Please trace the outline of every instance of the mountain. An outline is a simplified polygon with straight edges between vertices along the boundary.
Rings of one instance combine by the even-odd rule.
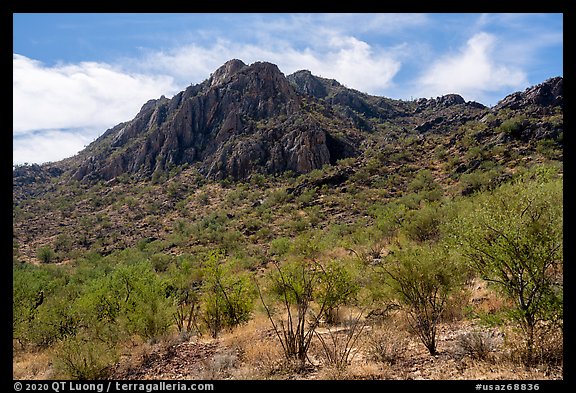
[[[309,198],[314,189],[340,193],[336,201],[314,200],[319,209],[327,214],[327,221],[317,225],[329,225],[333,222],[351,223],[364,218],[370,204],[400,197],[411,190],[411,183],[421,170],[430,171],[444,194],[468,194],[498,184],[514,175],[518,168],[549,161],[562,162],[563,134],[563,79],[558,77],[507,96],[492,108],[464,99],[456,94],[405,101],[369,95],[346,87],[334,80],[318,77],[303,69],[285,77],[276,65],[264,62],[247,65],[239,60],[230,60],[201,83],[187,88],[170,99],[164,97],[146,102],[134,119],[111,128],[77,155],[55,163],[19,166],[13,169],[14,239],[24,260],[33,261],[38,246],[52,243],[66,231],[78,249],[89,249],[98,244],[101,254],[132,245],[142,238],[161,238],[170,233],[172,222],[182,219],[183,210],[202,218],[220,206],[216,205],[205,211],[206,195],[212,195],[221,182],[230,182],[240,189],[246,184],[256,184],[264,190],[282,189],[288,198]],[[247,235],[254,231],[239,217],[237,230]],[[261,195],[247,207],[251,209],[266,203],[267,196]],[[362,208],[358,198],[371,202]],[[356,201],[354,207],[339,199]]]
[[[299,379],[303,378],[397,379],[416,378],[440,379],[477,378],[563,379],[562,254],[563,78],[554,78],[507,96],[491,109],[455,94],[405,101],[369,95],[304,70],[285,76],[274,64],[259,62],[249,65],[232,59],[203,81],[170,98],[162,97],[145,103],[136,118],[113,127],[76,156],[50,164],[17,166],[13,170],[13,371],[14,379],[180,379]],[[546,314],[551,318],[532,336],[538,360],[527,375],[526,347],[509,315],[516,296],[505,297],[487,281],[482,261],[486,254],[505,282],[510,267],[531,286],[546,282]],[[310,350],[313,367],[296,367],[279,338],[289,336],[282,315],[291,315],[286,287],[297,291],[318,282],[314,309],[324,309],[324,299],[338,299],[324,315],[298,313],[298,320],[317,327]],[[438,288],[455,285],[437,322],[437,340],[442,356],[431,357],[414,331],[406,296],[395,295],[395,273],[433,291],[426,304],[437,304]],[[337,345],[351,350],[347,340],[337,339],[343,325],[364,343],[340,374],[329,361]],[[547,265],[537,276],[523,274],[534,259]],[[472,351],[469,337],[480,337],[491,351]],[[487,336],[476,336],[485,330],[486,315],[492,322]],[[397,341],[403,351],[385,349]],[[265,307],[256,307],[258,294]],[[321,315],[325,326],[314,325]]]
[[[110,129],[78,156],[75,163],[79,168],[72,174],[75,179],[111,179],[123,173],[139,173],[149,176],[156,171],[164,171],[176,165],[198,163],[201,172],[208,177],[218,179],[226,178],[241,179],[254,172],[272,174],[290,170],[301,174],[355,153],[352,141],[344,136],[336,136],[304,108],[304,99],[275,65],[259,61],[249,66],[238,60],[230,60],[217,70],[203,83],[190,87],[170,99],[164,97],[147,102],[133,120]]]
[[[286,76],[273,63],[261,62],[247,65],[236,58],[227,62],[202,83],[191,86],[169,99],[163,96],[145,103],[134,119],[111,128],[76,156],[47,166],[52,173],[65,173],[74,179],[86,181],[109,180],[126,173],[145,179],[183,164],[195,165],[205,177],[215,179],[246,179],[253,173],[278,174],[288,171],[299,174],[309,172],[347,157],[353,157],[361,154],[370,135],[387,128],[425,132],[450,132],[467,122],[501,110],[518,110],[533,106],[544,108],[562,106],[562,78],[554,78],[532,88],[508,96],[491,109],[477,102],[467,102],[457,93],[431,99],[404,101],[369,95],[346,87],[334,80],[314,76],[310,71],[302,70]],[[15,178],[19,177],[19,171],[14,171]],[[16,179],[17,183],[26,179]]]

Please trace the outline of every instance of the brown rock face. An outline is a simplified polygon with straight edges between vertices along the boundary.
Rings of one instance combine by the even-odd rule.
[[[502,108],[515,109],[524,108],[531,105],[543,107],[558,106],[563,107],[563,77],[556,77],[547,80],[540,84],[528,88],[523,92],[516,92],[507,96],[496,105],[494,109],[504,109]]]
[[[73,175],[77,179],[111,179],[125,172],[149,175],[158,170],[166,170],[172,166],[187,163],[198,163],[201,171],[211,178],[244,178],[253,172],[276,173],[291,170],[300,174],[334,161],[341,152],[337,150],[332,156],[326,141],[326,130],[308,114],[301,110],[301,97],[275,64],[258,62],[249,66],[238,60],[230,60],[212,74],[208,80],[196,86],[192,86],[170,99],[164,97],[147,102],[133,120],[110,129],[83,153],[82,163]]]
[[[520,92],[509,95],[490,109],[479,103],[466,101],[455,93],[427,100],[404,101],[369,95],[346,87],[334,80],[314,76],[308,71],[299,71],[286,77],[273,63],[259,62],[247,65],[236,58],[225,63],[201,83],[187,88],[170,99],[163,97],[146,102],[133,120],[113,127],[75,157],[62,161],[61,168],[78,180],[109,180],[127,172],[143,178],[185,163],[195,165],[203,175],[217,179],[244,179],[253,173],[276,174],[286,171],[305,173],[343,158],[358,155],[363,148],[368,134],[385,132],[389,129],[400,131],[414,130],[421,133],[449,133],[471,120],[481,120],[488,112],[503,109],[537,115],[552,113],[563,106],[563,78],[554,78]],[[544,139],[559,135],[562,129],[553,124],[543,123],[526,128],[519,137]]]

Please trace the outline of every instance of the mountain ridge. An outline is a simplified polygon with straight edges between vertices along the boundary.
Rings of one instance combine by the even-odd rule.
[[[285,76],[276,65],[268,62],[258,62],[248,65],[236,58],[226,62],[201,83],[190,86],[171,98],[162,97],[147,101],[134,118],[110,128],[76,156],[43,166],[60,175],[65,174],[76,180],[86,181],[111,180],[125,172],[145,179],[179,165],[196,165],[201,173],[207,178],[241,180],[254,173],[279,174],[287,171],[302,174],[347,157],[359,156],[369,135],[390,127],[411,132],[448,132],[471,120],[478,120],[490,113],[506,110],[518,110],[533,106],[541,108],[562,106],[563,90],[562,77],[551,78],[522,92],[511,93],[491,108],[473,101],[466,102],[459,94],[450,94],[430,99],[422,98],[406,101],[371,95],[347,88],[335,80],[316,76],[306,69]]]

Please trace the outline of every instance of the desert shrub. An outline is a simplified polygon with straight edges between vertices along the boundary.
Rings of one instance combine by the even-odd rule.
[[[285,358],[288,362],[295,361],[300,367],[304,366],[314,333],[330,305],[341,304],[349,298],[345,295],[337,292],[348,290],[342,288],[340,278],[335,269],[329,273],[323,266],[316,262],[297,259],[286,262],[281,267],[279,263],[274,262],[275,269],[267,277],[267,293],[272,299],[280,303],[282,312],[278,315],[277,310],[268,305],[260,288],[258,287],[260,298],[283,350]]]
[[[318,234],[311,231],[307,231],[298,235],[293,240],[290,249],[291,254],[299,257],[308,258],[312,259],[318,257],[321,251],[321,246],[318,238]]]
[[[470,207],[463,213],[454,235],[471,266],[486,280],[493,283],[513,304],[508,317],[517,323],[524,334],[527,355],[525,360],[530,363],[535,344],[538,326],[543,323],[561,324],[563,317],[563,226],[563,199],[561,179],[550,179],[550,173],[536,173],[534,179],[522,179],[512,184],[504,184],[493,192],[481,194],[471,202]]]
[[[448,154],[447,150],[446,149],[443,145],[438,145],[434,150],[434,157],[440,160],[444,160],[447,158]]]
[[[42,305],[38,307],[38,311],[33,320],[30,321],[28,333],[28,340],[34,344],[43,347],[47,347],[65,338],[75,335],[80,322],[74,312],[72,294],[63,291],[49,295],[45,295],[45,299]]]
[[[72,306],[74,299],[77,295],[77,289],[74,283],[67,282],[67,278],[61,275],[60,271],[46,267],[40,267],[29,265],[16,265],[13,270],[13,338],[17,340],[23,345],[29,344],[41,347],[47,347],[68,336],[75,334],[78,325],[78,321],[74,314]]]
[[[482,167],[487,168],[483,164],[480,169],[474,171],[469,173],[462,174],[460,178],[461,194],[464,195],[469,195],[478,191],[484,191],[495,188],[502,180],[506,179],[506,175],[503,175],[502,168],[497,166],[487,169],[482,169]]]
[[[61,234],[59,235],[58,235],[55,241],[54,246],[56,252],[66,253],[72,250],[73,242],[72,238],[69,235],[65,234]]]
[[[487,360],[497,348],[498,342],[494,335],[489,332],[479,331],[473,331],[459,335],[457,341],[459,352],[466,356],[469,356],[474,359],[483,360]]]
[[[323,350],[323,355],[326,364],[332,367],[338,372],[342,372],[349,364],[353,359],[357,352],[353,351],[359,339],[364,331],[365,323],[361,321],[362,315],[361,311],[355,316],[350,318],[347,324],[340,329],[328,328],[326,332],[315,331],[315,335],[320,343]]]
[[[315,187],[310,189],[306,189],[294,200],[301,206],[308,206],[314,199],[316,195],[318,189]]]
[[[54,250],[49,246],[44,245],[38,248],[37,252],[37,256],[38,260],[42,263],[48,263],[53,262],[56,258],[56,254]]]
[[[337,322],[337,313],[340,306],[348,304],[354,301],[359,291],[359,286],[347,265],[340,261],[335,260],[328,263],[324,269],[318,290],[317,301],[325,305],[324,316],[326,324],[333,324]]]
[[[168,255],[161,253],[155,253],[150,257],[150,261],[152,265],[153,270],[156,272],[165,272],[172,261],[172,257]]]
[[[145,261],[131,264],[117,266],[111,274],[92,281],[81,298],[77,299],[77,306],[82,312],[86,319],[93,318],[97,321],[106,321],[111,324],[117,324],[119,328],[129,334],[136,334],[147,339],[154,339],[164,334],[171,323],[174,306],[172,300],[166,297],[165,283],[156,275],[150,263]]]
[[[389,365],[393,365],[402,360],[404,356],[407,347],[408,341],[407,337],[403,335],[396,329],[390,327],[370,334],[369,333],[367,343],[367,350],[368,358],[374,361],[384,363]]]
[[[463,270],[459,265],[456,257],[450,254],[449,249],[441,245],[428,246],[424,245],[418,247],[411,247],[396,251],[393,255],[388,256],[382,268],[389,280],[388,282],[399,302],[405,306],[407,310],[408,320],[412,329],[432,355],[436,353],[436,338],[437,326],[446,307],[450,294],[461,286],[463,279]]]
[[[493,130],[498,133],[502,132],[516,137],[520,135],[518,134],[526,127],[527,121],[525,117],[521,116],[517,116],[505,120],[497,127]]]
[[[440,226],[444,217],[444,211],[436,204],[426,204],[418,210],[415,210],[408,213],[402,224],[402,232],[412,240],[419,242],[432,241],[440,239],[441,231]]]
[[[562,151],[561,146],[555,140],[551,139],[543,139],[537,142],[536,151],[543,156],[548,159],[557,159],[562,156]]]
[[[536,344],[532,356],[535,363],[550,365],[561,365],[563,362],[564,349],[563,344],[564,343],[563,330],[562,326],[556,326],[549,324],[539,324],[535,336],[535,340]]]
[[[116,349],[114,346],[91,337],[76,336],[63,341],[61,345],[56,349],[55,355],[54,366],[56,370],[64,379],[93,380],[104,379],[109,375],[111,368],[117,361],[119,357]]]
[[[391,237],[395,234],[402,224],[408,212],[406,205],[399,203],[393,203],[389,203],[383,206],[371,208],[371,214],[375,219],[375,227],[385,236]]]
[[[255,174],[251,174],[249,179],[251,185],[259,187],[263,187],[266,186],[266,178],[263,174],[257,173],[253,173]]]
[[[44,292],[51,278],[48,271],[32,265],[24,264],[13,265],[12,280],[12,285],[13,289],[12,296],[13,338],[23,340],[27,329],[27,322],[33,318],[38,307],[43,303],[44,297]]]
[[[286,315],[282,315],[278,321],[274,315],[275,311],[268,306],[264,300],[262,293],[259,288],[260,298],[282,348],[287,361],[298,361],[302,367],[307,359],[308,350],[316,328],[320,322],[320,315],[323,311],[316,313],[312,313],[311,306],[314,296],[314,290],[320,282],[321,271],[316,268],[317,264],[299,261],[285,263],[282,267],[277,263],[273,263],[276,269],[268,275],[269,284],[268,289],[270,295],[281,302]]]
[[[534,333],[534,344],[532,348],[527,347],[526,342],[525,333],[521,330],[509,331],[505,338],[505,347],[507,350],[504,354],[504,359],[507,359],[515,363],[526,364],[533,366],[541,365],[547,368],[562,365],[564,356],[564,349],[563,344],[564,342],[563,331],[560,327],[551,325],[539,324]]]
[[[266,207],[271,207],[287,203],[293,199],[293,195],[288,193],[285,189],[278,189],[270,192],[262,205]]]
[[[211,253],[206,260],[203,272],[202,298],[203,306],[203,317],[212,337],[216,338],[221,330],[227,328],[232,328],[249,320],[253,309],[253,303],[255,296],[255,292],[251,281],[248,275],[232,270],[230,265],[223,262],[221,253]]]
[[[210,196],[208,192],[205,191],[198,194],[196,199],[200,206],[207,206],[210,202]]]
[[[417,172],[417,173],[413,180],[409,183],[408,187],[408,191],[413,192],[419,192],[432,190],[440,186],[436,183],[432,174],[429,170],[425,169]]]
[[[468,195],[474,192],[484,190],[488,185],[490,180],[487,173],[483,171],[473,171],[473,172],[462,174],[460,178],[461,191],[462,195]]]
[[[282,256],[286,254],[287,254],[290,249],[291,245],[291,240],[288,238],[284,237],[280,237],[271,241],[270,246],[270,251],[272,255]]]

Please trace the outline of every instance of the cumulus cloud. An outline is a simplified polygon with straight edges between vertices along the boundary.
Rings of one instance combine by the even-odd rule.
[[[297,48],[288,40],[273,40],[267,46],[253,43],[240,43],[220,38],[211,45],[204,46],[196,44],[185,45],[167,51],[147,52],[141,58],[121,59],[121,66],[92,62],[47,66],[33,59],[17,54],[13,54],[13,134],[18,137],[35,132],[33,137],[15,139],[14,162],[41,162],[63,158],[75,153],[83,147],[88,137],[79,135],[75,130],[93,130],[88,139],[92,139],[110,127],[133,118],[143,104],[150,99],[163,95],[171,96],[189,85],[198,83],[208,78],[211,72],[231,58],[238,58],[248,63],[259,61],[275,62],[286,75],[301,69],[307,69],[317,75],[335,79],[346,85],[375,95],[381,89],[389,86],[401,65],[392,51],[376,50],[369,44],[352,36],[343,35],[325,28],[322,33],[322,48]],[[39,153],[55,146],[63,146],[48,154]]]
[[[88,143],[108,128],[134,117],[145,102],[162,95],[174,93],[178,90],[173,83],[173,78],[165,75],[155,76],[124,72],[109,65],[101,63],[87,62],[76,64],[66,64],[49,67],[39,62],[21,55],[13,54],[13,164],[40,163],[62,159],[74,155]]]
[[[73,156],[94,139],[92,135],[99,130],[77,130],[74,132],[68,132],[60,130],[45,130],[17,136],[13,139],[13,164],[17,165],[27,163],[41,163],[57,161],[64,158]]]
[[[143,59],[133,61],[133,66],[147,73],[163,73],[172,75],[181,83],[198,83],[207,78],[211,72],[228,60],[234,58],[240,59],[247,63],[258,61],[268,61],[277,65],[286,75],[302,69],[307,69],[317,75],[335,79],[350,87],[374,94],[391,84],[394,77],[402,66],[394,50],[375,49],[367,43],[354,37],[325,32],[324,39],[325,45],[321,48],[296,48],[284,41],[275,41],[273,45],[268,46],[240,43],[222,39],[208,47],[193,44],[166,51],[150,53]]]
[[[101,131],[120,122],[131,119],[146,101],[164,94],[177,92],[171,77],[164,75],[156,76],[128,73],[103,63],[87,62],[76,64],[66,64],[48,67],[39,62],[21,55],[13,54],[13,133],[20,134],[41,129],[101,128]]]
[[[497,43],[495,36],[484,32],[480,32],[471,37],[466,44],[458,53],[445,56],[432,63],[430,67],[417,79],[416,84],[418,91],[415,95],[423,97],[436,96],[452,93],[460,94],[468,100],[484,101],[488,94],[506,88],[521,88],[528,83],[526,73],[519,68],[506,63],[506,59],[497,57],[494,50]]]

